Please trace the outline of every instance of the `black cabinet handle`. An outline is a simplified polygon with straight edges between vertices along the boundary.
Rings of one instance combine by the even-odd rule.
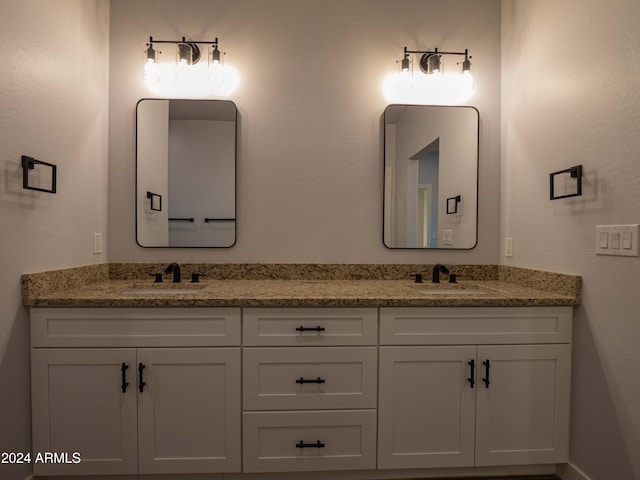
[[[122,393],[126,393],[126,390],[129,384],[130,383],[126,381],[126,371],[129,367],[126,363],[122,363],[121,367],[122,379],[121,390],[122,388]]]
[[[143,380],[143,370],[145,369],[145,365],[143,363],[139,363],[138,369],[139,375],[139,391],[142,392],[146,384]]]
[[[488,358],[487,360],[482,363],[485,367],[485,378],[482,379],[485,384],[485,388],[489,388],[490,382],[490,361]]]
[[[471,388],[474,388],[475,384],[475,361],[476,360],[472,359],[467,363],[470,367],[470,376],[468,379]]]
[[[305,379],[302,377],[301,377],[295,381],[299,384],[314,383],[321,384],[326,382],[325,380],[319,377],[316,378],[318,379],[309,380]]]
[[[325,448],[325,444],[320,442],[319,440],[315,443],[304,443],[302,440],[296,444],[296,447],[301,449],[308,448]]]
[[[311,331],[315,331],[320,332],[325,331],[325,328],[320,326],[314,327],[307,327],[301,326],[296,328],[296,331],[300,332]]]

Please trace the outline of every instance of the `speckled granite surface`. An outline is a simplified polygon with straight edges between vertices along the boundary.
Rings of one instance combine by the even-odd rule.
[[[149,274],[162,271],[167,264],[114,263],[22,275],[23,303],[30,306],[83,307],[231,306],[502,306],[578,305],[580,301],[581,280],[576,276],[494,265],[449,265],[450,270],[459,275],[460,281],[456,284],[430,282],[432,265],[272,264],[181,264],[184,283],[174,285],[166,275],[164,284],[153,283]],[[208,275],[201,283],[186,282],[194,272]],[[409,273],[425,274],[425,283],[417,284],[409,279]],[[438,294],[424,293],[439,290]],[[179,293],[186,289],[191,293]]]

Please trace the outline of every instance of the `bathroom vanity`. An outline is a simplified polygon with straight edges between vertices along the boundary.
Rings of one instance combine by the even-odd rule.
[[[572,315],[580,293],[563,295],[490,280],[432,287],[416,285],[406,280],[224,280],[178,286],[164,285],[154,294],[149,283],[111,279],[80,288],[26,295],[31,307],[33,452],[79,452],[81,462],[34,465],[34,475],[301,472],[334,471],[352,478],[394,477],[394,470],[426,476],[433,471],[520,473],[552,473],[552,465],[568,461]],[[443,294],[421,293],[439,287]]]

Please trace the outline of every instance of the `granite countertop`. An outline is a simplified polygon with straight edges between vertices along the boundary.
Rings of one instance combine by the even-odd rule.
[[[543,306],[576,305],[580,302],[580,277],[534,271],[517,270],[500,274],[468,274],[469,279],[452,284],[445,281],[437,285],[428,280],[420,284],[407,279],[297,278],[236,278],[204,280],[199,283],[171,283],[168,278],[162,283],[156,283],[139,275],[114,275],[112,267],[109,275],[101,273],[84,282],[78,279],[78,272],[74,271],[76,280],[65,283],[65,271],[49,272],[50,279],[58,288],[45,288],[42,274],[23,275],[23,293],[25,305],[38,307],[240,307],[281,306]],[[144,276],[148,275],[149,267],[144,267]]]

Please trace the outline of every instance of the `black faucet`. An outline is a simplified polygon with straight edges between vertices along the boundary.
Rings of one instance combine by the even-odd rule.
[[[440,264],[436,264],[433,269],[432,279],[432,283],[440,283],[440,273],[445,273],[443,274],[447,275],[450,273],[449,271],[444,265]]]
[[[177,283],[181,282],[181,272],[180,267],[176,262],[169,264],[166,268],[164,272],[166,274],[173,273],[173,283]]]

